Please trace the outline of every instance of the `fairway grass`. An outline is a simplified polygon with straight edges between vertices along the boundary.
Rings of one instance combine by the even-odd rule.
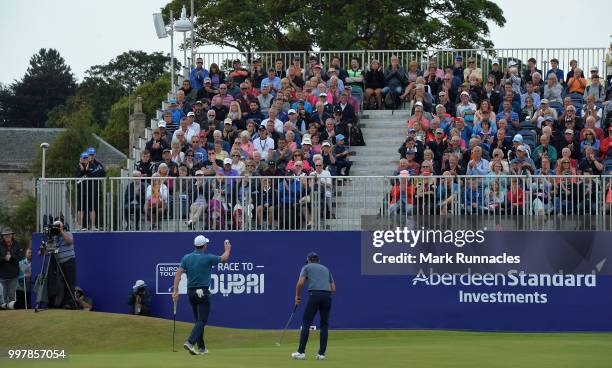
[[[1,311],[0,316],[0,348],[65,348],[69,359],[58,361],[10,361],[6,358],[0,358],[0,367],[101,367],[108,368],[131,367],[205,367],[226,368],[345,367],[349,368],[368,367],[380,368],[431,367],[467,368],[496,367],[612,368],[612,334],[596,333],[490,333],[447,331],[395,330],[330,331],[330,340],[326,362],[314,361],[318,346],[318,332],[312,332],[305,361],[290,361],[290,353],[297,349],[298,330],[287,331],[282,347],[274,346],[281,332],[274,330],[243,330],[207,327],[205,336],[210,354],[203,356],[191,356],[181,347],[191,328],[191,324],[177,322],[176,354],[172,352],[172,320],[103,313],[56,310],[37,313],[22,311]]]

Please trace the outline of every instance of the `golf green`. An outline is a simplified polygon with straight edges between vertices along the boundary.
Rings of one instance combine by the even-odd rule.
[[[3,311],[0,315],[0,344],[3,356],[0,360],[1,367],[149,367],[187,367],[191,366],[263,368],[290,367],[373,367],[378,368],[403,367],[549,367],[553,368],[572,367],[610,367],[612,363],[612,333],[490,333],[447,331],[397,330],[363,330],[357,331],[331,330],[326,362],[321,362],[314,359],[318,346],[318,332],[312,332],[306,361],[292,361],[289,354],[296,350],[298,331],[289,330],[281,347],[275,345],[281,331],[267,330],[242,330],[211,327],[206,327],[206,338],[209,355],[191,356],[181,347],[191,328],[190,324],[177,322],[176,352],[172,352],[172,320],[92,312],[58,311],[35,313],[22,311]],[[65,348],[69,357],[64,360],[8,360],[5,348],[36,349]]]

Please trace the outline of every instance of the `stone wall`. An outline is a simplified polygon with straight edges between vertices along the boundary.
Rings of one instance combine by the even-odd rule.
[[[2,202],[2,206],[9,209],[13,209],[28,195],[34,193],[34,180],[31,172],[27,171],[16,171],[2,170],[0,173],[0,199]]]

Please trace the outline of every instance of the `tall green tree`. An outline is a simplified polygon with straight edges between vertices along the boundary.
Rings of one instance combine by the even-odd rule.
[[[197,46],[211,44],[231,47],[243,52],[251,52],[257,50],[308,50],[317,47],[327,50],[372,49],[416,49],[446,47],[459,48],[492,47],[493,43],[489,38],[489,22],[502,27],[505,23],[502,10],[492,1],[485,0],[314,0],[305,2],[294,0],[281,1],[271,0],[196,0],[196,15],[200,15],[195,23],[196,33],[194,40]],[[188,4],[187,0],[174,0],[165,7],[164,12],[167,22],[170,8],[178,15],[183,4]]]
[[[153,82],[147,82],[138,87],[130,97],[124,96],[112,105],[108,122],[101,134],[102,138],[119,150],[128,155],[129,131],[129,114],[128,109],[130,105],[133,106],[136,96],[142,96],[143,113],[149,118],[155,116],[157,108],[159,108],[161,102],[165,97],[170,89],[170,82],[167,75]]]
[[[64,126],[66,130],[59,134],[51,143],[46,155],[46,174],[50,177],[72,177],[79,160],[80,154],[89,147],[97,147],[97,141],[93,134],[93,119],[92,108],[86,103],[81,103],[76,111],[73,111],[64,117]],[[33,171],[36,173],[40,172],[42,159],[42,149],[39,149],[34,160],[33,167]]]
[[[30,127],[44,127],[47,119],[47,113],[56,106],[64,103],[68,97],[75,93],[76,85],[75,79],[70,67],[69,67],[56,49],[42,49],[31,57],[28,68],[23,78],[7,87],[0,88],[0,124],[7,126]]]
[[[86,71],[87,76],[82,83],[86,86],[100,85],[101,80],[111,86],[119,86],[123,89],[124,95],[144,83],[149,82],[153,83],[162,77],[170,69],[170,57],[160,52],[147,53],[143,51],[129,51],[121,54],[107,63],[102,65],[95,65]],[[175,59],[175,70],[180,71],[180,63]]]

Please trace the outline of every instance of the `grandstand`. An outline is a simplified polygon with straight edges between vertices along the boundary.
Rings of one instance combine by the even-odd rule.
[[[563,49],[385,50],[305,52],[199,53],[197,67],[185,71],[141,136],[120,178],[84,179],[61,178],[38,181],[38,224],[41,229],[46,215],[63,214],[72,228],[88,230],[75,216],[86,203],[100,214],[89,229],[113,231],[258,230],[359,230],[369,221],[462,228],[466,225],[510,230],[521,229],[612,229],[612,143],[611,73],[605,61],[605,48]],[[301,151],[302,158],[285,157],[286,151],[277,151],[279,139],[286,140],[289,151]],[[382,85],[371,65],[375,59],[381,64]],[[271,148],[261,136],[260,123],[273,143]],[[326,150],[323,143],[328,141],[332,154],[315,157]],[[145,150],[151,154],[150,164],[140,160]],[[144,177],[133,178],[133,170],[140,169]],[[246,111],[254,100],[257,106],[254,111]],[[214,111],[215,117],[208,122],[207,112]],[[338,135],[344,135],[344,145],[339,145]],[[156,145],[160,134],[166,143]],[[272,109],[277,115],[266,122]],[[315,169],[320,159],[323,171]],[[213,150],[217,161],[208,158]],[[326,118],[332,123],[326,132]]]

